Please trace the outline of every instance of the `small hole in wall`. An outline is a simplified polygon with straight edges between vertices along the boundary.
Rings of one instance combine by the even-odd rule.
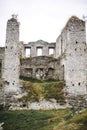
[[[78,85],[80,86],[81,83],[79,81]]]
[[[75,51],[77,51],[77,48],[75,48]]]
[[[6,83],[4,84],[9,85],[9,82],[7,81],[4,82]]]
[[[7,48],[7,47],[8,46],[4,47]]]
[[[79,41],[76,41],[76,45],[78,42]]]
[[[84,29],[81,29],[81,31],[84,31]]]
[[[13,83],[12,83],[13,85],[15,84]]]
[[[74,84],[71,85],[74,86]]]

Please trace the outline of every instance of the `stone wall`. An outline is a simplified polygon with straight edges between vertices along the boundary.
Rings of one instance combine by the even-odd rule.
[[[52,57],[42,56],[38,56],[40,57],[36,57],[21,59],[21,68],[20,72],[21,76],[29,77],[38,78],[43,80],[52,79],[59,80],[63,80],[63,70],[60,65],[59,59],[56,59]]]
[[[4,47],[0,47],[0,103],[2,104],[4,100],[4,98],[3,91],[4,93],[3,87],[3,83],[2,76],[4,63],[4,54],[5,48]]]
[[[55,43],[49,43],[42,40],[39,40],[35,42],[29,42],[28,44],[24,44],[25,52],[26,55],[26,48],[30,48],[30,57],[34,57],[37,56],[37,52],[38,48],[41,48],[42,50],[42,56],[48,56],[49,54],[49,49],[52,48],[54,49],[54,54],[53,54],[55,57]]]
[[[70,18],[66,25],[61,34],[58,38],[56,44],[56,51],[57,49],[59,50],[56,54],[57,56],[61,56],[64,55],[62,59],[61,57],[61,64],[64,64],[64,78],[66,82],[67,92],[72,95],[83,95],[87,93],[86,90],[86,82],[87,78],[86,72],[87,74],[86,57],[87,53],[86,46],[86,39],[85,26],[85,22],[74,16]]]
[[[87,76],[86,73],[87,73],[86,70],[86,61],[87,63],[86,58],[87,53],[86,46],[86,37],[85,26],[85,22],[77,18],[72,17],[68,23],[67,28],[67,48],[66,52],[67,60],[66,62],[67,66],[66,72],[67,70],[66,80],[66,84],[68,87],[68,92],[74,94],[79,95],[83,95],[87,93],[86,86],[86,79],[87,81],[86,76]]]
[[[4,52],[5,48],[4,47],[0,47],[0,78],[2,78],[3,68],[3,66],[4,62],[3,64],[4,60]]]
[[[19,45],[20,57],[20,58],[24,58],[25,56],[25,51],[24,42],[22,41],[20,41],[18,45]]]
[[[67,41],[67,32],[64,28],[61,33],[61,36],[60,34],[56,41],[56,58],[61,57],[63,54],[64,56],[64,54],[66,51],[67,45],[66,47]]]
[[[18,47],[19,41],[19,24],[16,18],[12,17],[9,21],[8,19],[6,33],[6,42],[5,47],[4,62],[4,69],[3,73],[4,85],[6,93],[11,92],[11,91],[14,92],[16,91],[16,93],[19,87],[19,66],[20,68],[19,64],[20,66],[19,57],[19,45]]]

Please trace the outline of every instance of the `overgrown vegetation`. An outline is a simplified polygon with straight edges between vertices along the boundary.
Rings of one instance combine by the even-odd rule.
[[[23,81],[23,80],[21,81],[23,86],[22,90],[27,92],[27,95],[24,96],[20,99],[18,100],[22,101],[26,101],[24,102],[29,101],[38,101],[42,99],[50,100],[52,98],[56,99],[57,101],[64,100],[65,100],[63,89],[64,89],[64,83],[65,85],[64,81],[41,81],[37,82],[37,80],[34,80],[34,83],[33,80],[27,81]]]
[[[28,77],[24,76],[20,76],[20,79],[24,81],[28,81],[34,83],[41,83],[48,82],[59,81],[57,80],[52,79],[44,80],[44,81],[36,78]]]
[[[63,110],[51,110],[41,111],[43,110],[38,111],[34,110],[24,111],[0,111],[0,122],[4,122],[4,127],[3,125],[4,130],[87,130],[87,109],[83,109],[82,113],[77,115],[78,114],[74,114],[73,116],[73,110],[67,109]]]

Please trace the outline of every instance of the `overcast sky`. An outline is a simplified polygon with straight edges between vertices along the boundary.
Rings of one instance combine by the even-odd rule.
[[[18,19],[20,23],[20,41],[25,41],[26,43],[32,41],[40,40],[41,39],[50,42],[55,42],[58,36],[68,20],[72,15],[76,15],[78,17],[82,19],[82,15],[83,15],[87,16],[87,0],[0,0],[0,46],[2,46],[5,44],[5,40],[6,28],[7,20],[10,19],[12,14],[18,14]]]

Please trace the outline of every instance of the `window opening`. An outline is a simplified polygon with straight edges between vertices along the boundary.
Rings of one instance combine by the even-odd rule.
[[[53,55],[54,53],[54,48],[49,48],[49,55]]]
[[[42,49],[44,48],[40,47],[37,47],[37,56],[42,56]]]
[[[31,48],[26,48],[26,57],[30,57],[30,52]]]

